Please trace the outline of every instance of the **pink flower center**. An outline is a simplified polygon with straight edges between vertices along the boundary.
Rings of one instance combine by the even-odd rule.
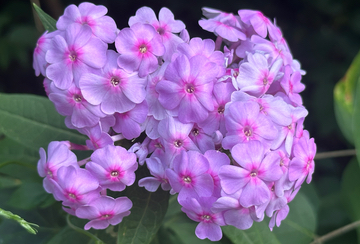
[[[183,179],[184,182],[187,183],[191,183],[192,180],[191,179],[189,176],[184,176]]]
[[[139,49],[140,53],[144,54],[144,53],[148,52],[146,51],[148,50],[146,45],[145,44],[141,44],[143,45],[140,45]]]
[[[82,101],[82,97],[80,95],[76,94],[73,95],[73,100],[78,103],[80,103]]]
[[[193,85],[191,84],[187,84],[185,88],[186,92],[191,94],[194,93],[195,89]]]
[[[258,174],[259,173],[255,170],[253,170],[252,172],[251,170],[250,176],[252,177],[256,177]]]
[[[192,133],[194,136],[200,135],[198,134],[200,133],[198,128],[193,128]]]
[[[205,222],[209,222],[211,220],[211,216],[207,214],[205,214],[201,216],[201,220]]]
[[[76,52],[72,51],[71,51],[68,56],[71,61],[74,62],[76,61],[77,57],[77,56]]]
[[[246,136],[249,141],[249,137],[253,136],[252,135],[252,130],[250,126],[245,126],[243,131],[245,136]]]
[[[178,148],[180,148],[182,145],[183,144],[181,140],[177,140],[174,142],[174,146]]]
[[[110,81],[113,86],[115,87],[119,85],[120,81],[121,80],[117,77],[112,77]]]
[[[217,111],[218,111],[219,114],[223,114],[225,109],[224,110],[224,106],[219,106]]]
[[[113,171],[109,174],[113,177],[115,177],[119,176],[119,172],[117,171]]]

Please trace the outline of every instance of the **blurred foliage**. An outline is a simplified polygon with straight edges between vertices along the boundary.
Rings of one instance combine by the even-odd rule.
[[[305,121],[305,127],[315,139],[319,152],[345,149],[353,147],[342,134],[335,120],[333,94],[334,86],[344,75],[360,48],[360,1],[346,0],[300,0],[296,1],[284,0],[263,1],[259,0],[231,1],[202,0],[194,1],[189,5],[179,0],[118,1],[112,0],[97,0],[92,3],[106,5],[110,16],[115,19],[119,29],[126,27],[128,19],[140,7],[146,5],[158,12],[164,5],[174,13],[176,19],[181,19],[186,25],[191,37],[197,36],[215,39],[213,35],[201,29],[197,23],[201,17],[201,7],[205,6],[219,9],[229,12],[235,12],[239,9],[258,9],[271,18],[276,18],[277,25],[281,28],[295,58],[299,60],[307,74],[302,81],[307,87],[302,94],[305,107],[310,111]],[[28,221],[39,225],[39,233],[35,236],[29,234],[14,221],[0,218],[0,242],[23,243],[52,243],[61,243],[61,237],[66,236],[82,243],[88,242],[89,238],[68,227],[63,229],[66,225],[65,216],[60,203],[54,201],[52,197],[40,189],[41,179],[37,176],[36,167],[38,152],[2,135],[0,142],[0,207],[20,216]],[[27,93],[45,95],[42,85],[42,77],[36,77],[32,68],[32,52],[37,39],[42,33],[36,29],[30,1],[23,0],[1,1],[0,9],[0,92],[11,93]],[[302,187],[301,192],[315,214],[316,223],[315,234],[322,235],[358,219],[358,214],[350,210],[351,206],[357,206],[359,196],[356,189],[355,172],[360,171],[355,163],[348,166],[351,157],[320,160],[316,162],[316,168],[311,185]],[[175,227],[162,226],[153,243],[161,243],[162,237],[172,232],[174,243],[193,243],[190,239],[185,239],[195,230],[193,225],[189,230],[182,228],[184,219],[180,212]],[[39,2],[45,11],[57,19],[67,5],[72,4],[78,5],[81,1],[77,0],[44,0]],[[332,240],[327,243],[359,243],[355,230]],[[28,187],[37,190],[30,196],[24,194],[29,192]],[[184,238],[184,242],[179,242],[178,235]]]

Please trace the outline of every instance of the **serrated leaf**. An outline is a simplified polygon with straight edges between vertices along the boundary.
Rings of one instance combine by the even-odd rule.
[[[56,20],[54,19],[46,13],[39,7],[34,3],[33,2],[33,6],[39,17],[45,29],[49,32],[55,31],[56,29]]]
[[[343,203],[350,219],[353,221],[360,220],[360,188],[358,187],[360,184],[360,169],[357,160],[353,159],[346,167],[343,174],[342,179],[342,185]],[[358,243],[360,243],[360,227],[357,228],[358,238]]]
[[[59,115],[55,109],[53,104],[47,98],[33,95],[22,95],[16,94],[12,95],[4,94],[0,94],[0,131],[8,137],[17,142],[27,147],[37,150],[41,147],[46,148],[50,141],[61,141],[68,140],[75,143],[83,144],[87,138],[74,130],[69,130],[64,124],[64,120],[63,116]]]
[[[133,206],[131,210],[131,214],[123,219],[123,221],[119,224],[117,244],[145,244],[150,243],[153,237],[154,237],[161,225],[167,210],[169,197],[169,193],[164,191],[160,188],[155,192],[149,192],[142,187],[138,186],[137,181],[134,184],[126,189],[124,193],[133,203]],[[137,179],[140,179],[146,175],[144,166],[137,170]]]
[[[360,53],[358,53],[347,71],[345,75],[336,85],[334,89],[334,103],[335,113],[336,119],[341,130],[346,139],[351,143],[354,144],[354,138],[352,125],[352,121],[354,109],[355,91],[358,80],[360,76]]]

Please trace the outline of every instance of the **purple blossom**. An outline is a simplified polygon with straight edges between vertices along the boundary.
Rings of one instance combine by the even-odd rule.
[[[100,185],[113,191],[120,191],[124,190],[126,186],[129,186],[133,184],[135,180],[135,171],[138,167],[135,154],[127,151],[123,147],[117,146],[107,145],[106,147],[98,149],[91,155],[91,161],[86,164],[86,169],[90,171],[99,181]]]
[[[145,189],[151,192],[155,192],[161,184],[162,189],[165,191],[169,191],[171,188],[169,181],[166,175],[165,170],[169,167],[166,163],[161,161],[158,157],[153,157],[151,158],[147,158],[146,161],[147,168],[148,168],[150,172],[153,177],[147,177],[140,179],[138,183],[140,187],[145,187]]]
[[[56,35],[52,40],[52,45],[46,53],[46,61],[50,64],[46,69],[46,75],[50,80],[54,81],[55,86],[61,89],[68,89],[74,81],[77,86],[81,75],[87,72],[98,72],[94,69],[98,69],[103,67],[106,61],[106,53],[107,45],[98,38],[93,36],[90,27],[79,25],[70,25],[66,30],[64,35]]]
[[[51,46],[52,42],[52,38],[56,35],[61,33],[60,31],[56,31],[48,33],[47,30],[37,41],[36,46],[34,50],[33,57],[33,67],[35,71],[36,76],[40,76],[40,72],[43,76],[46,76],[46,68],[48,64],[45,59],[46,53]]]
[[[70,25],[75,23],[81,25],[86,25],[90,27],[94,35],[98,37],[103,41],[107,43],[112,43],[115,41],[117,28],[115,22],[112,18],[108,16],[104,16],[107,12],[106,6],[99,5],[95,5],[91,3],[87,2],[79,3],[79,8],[72,4],[68,6],[64,11],[64,15],[60,16],[56,24],[57,29],[62,30],[66,30]]]
[[[267,32],[273,26],[270,20],[266,17],[260,11],[248,10],[239,10],[238,13],[242,21],[247,24],[252,25],[252,26],[257,34],[264,38],[267,36]]]
[[[196,151],[190,151],[186,152],[184,151],[174,159],[173,164],[173,169],[166,169],[166,175],[172,188],[174,192],[179,192],[178,201],[180,202],[186,199],[186,198],[209,197],[212,195],[214,187],[214,183],[211,175],[207,173],[209,166],[209,162],[203,155]]]
[[[85,206],[81,206],[76,209],[75,213],[77,217],[91,220],[84,227],[85,230],[89,230],[90,228],[99,229],[104,229],[111,225],[116,225],[120,223],[124,217],[129,215],[132,207],[132,203],[130,199],[126,197],[121,197],[114,199],[108,196],[102,196],[92,201]]]
[[[165,49],[162,43],[160,36],[151,25],[147,24],[136,23],[129,28],[125,28],[121,30],[116,39],[115,44],[117,51],[121,54],[118,59],[118,65],[122,68],[130,72],[136,71],[138,70],[140,77],[144,77],[150,73],[154,72],[158,67],[158,61],[157,57],[163,56]]]

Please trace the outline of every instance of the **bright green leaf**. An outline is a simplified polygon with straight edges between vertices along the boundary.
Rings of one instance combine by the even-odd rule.
[[[36,234],[37,232],[37,231],[34,227],[34,226],[38,227],[38,225],[31,223],[28,222],[19,216],[10,212],[11,211],[5,211],[7,210],[0,209],[0,216],[5,217],[3,218],[11,219],[17,222],[30,233],[32,234]]]
[[[354,92],[355,92],[356,85],[359,77],[360,77],[360,53],[358,53],[346,73],[344,77],[339,81],[335,87],[334,92],[334,101],[335,113],[338,124],[342,132],[345,137],[350,143],[354,144],[354,137],[352,127],[353,107],[355,96]]]
[[[54,19],[43,11],[43,10],[34,3],[33,2],[33,6],[39,17],[45,29],[51,32],[56,30],[56,20]]]
[[[83,144],[87,138],[74,130],[69,130],[64,124],[64,117],[58,114],[55,109],[53,104],[47,98],[33,95],[21,95],[17,94],[13,95],[4,94],[0,94],[0,131],[13,140],[30,148],[37,150],[41,147],[47,148],[48,143],[55,140],[59,141],[68,140],[75,143]]]
[[[343,203],[347,212],[348,212],[349,217],[352,221],[356,221],[360,219],[360,187],[359,189],[360,183],[360,170],[358,162],[354,158],[346,167],[342,177],[342,185]],[[357,230],[358,236],[358,243],[360,243],[360,226]]]
[[[137,185],[136,181],[132,186],[127,188],[124,193],[133,203],[133,206],[131,210],[131,214],[123,219],[119,226],[118,233],[118,244],[143,244],[150,243],[152,239],[157,232],[162,223],[167,210],[169,197],[169,192],[162,191],[161,187],[155,192],[149,192],[144,188]],[[136,171],[138,180],[146,175],[144,166],[140,168]]]

